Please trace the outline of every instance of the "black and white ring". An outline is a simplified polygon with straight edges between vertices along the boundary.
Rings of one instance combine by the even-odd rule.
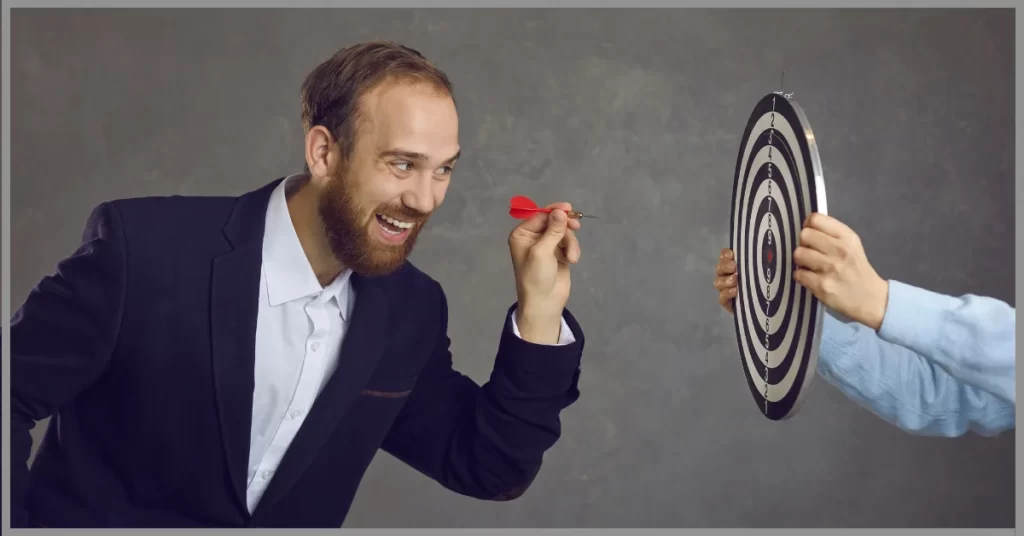
[[[813,133],[801,109],[789,98],[779,93],[765,95],[755,106],[742,136],[734,178],[729,247],[734,251],[738,278],[738,291],[734,306],[734,321],[741,362],[751,392],[761,412],[771,420],[786,419],[798,409],[816,372],[823,312],[820,302],[808,291],[793,281],[793,252],[798,245],[799,232],[806,217],[813,212],[827,213],[823,174]]]

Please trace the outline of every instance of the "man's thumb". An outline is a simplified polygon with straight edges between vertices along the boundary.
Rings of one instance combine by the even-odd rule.
[[[544,235],[539,242],[543,243],[547,246],[553,247],[557,245],[565,234],[567,227],[567,215],[561,209],[555,209],[549,214],[547,227]]]

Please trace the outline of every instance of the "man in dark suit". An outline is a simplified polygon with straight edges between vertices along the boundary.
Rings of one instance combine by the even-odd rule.
[[[506,315],[491,379],[481,387],[453,369],[447,334],[448,310],[441,286],[405,260],[428,217],[441,203],[460,152],[457,115],[448,78],[419,53],[392,43],[376,42],[345,48],[311,72],[302,89],[306,171],[239,197],[179,197],[123,199],[102,204],[90,216],[80,248],[38,284],[12,320],[12,509],[14,526],[83,527],[340,527],[364,473],[379,447],[458,494],[502,502],[518,498],[535,479],[545,453],[560,437],[560,412],[575,401],[583,341],[581,329],[565,306],[569,293],[569,265],[579,260],[578,221],[566,218],[567,204],[523,222],[509,236],[518,299]],[[27,468],[33,421],[53,417],[30,473]]]

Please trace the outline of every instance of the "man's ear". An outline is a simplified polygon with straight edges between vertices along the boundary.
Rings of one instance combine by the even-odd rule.
[[[332,151],[336,146],[335,140],[328,130],[321,126],[314,126],[306,133],[305,140],[305,156],[307,171],[314,177],[323,177],[329,174],[333,164]]]

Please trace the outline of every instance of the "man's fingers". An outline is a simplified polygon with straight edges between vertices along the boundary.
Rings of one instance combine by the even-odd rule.
[[[555,208],[548,216],[548,222],[544,233],[534,245],[534,248],[540,248],[541,250],[554,251],[559,245],[568,231],[567,226],[568,217],[565,212]]]
[[[726,276],[720,276],[715,278],[714,283],[714,287],[718,290],[725,290],[730,288],[734,288],[738,286],[735,275],[728,275]]]
[[[544,208],[553,209],[559,209],[563,211],[568,212],[572,211],[572,205],[567,202],[556,202],[548,205]]]
[[[833,217],[820,213],[812,213],[805,221],[804,227],[813,229],[835,238],[840,238],[853,233],[852,229],[843,223]]]
[[[805,227],[800,231],[799,238],[799,246],[814,250],[826,256],[829,256],[837,252],[839,245],[838,239],[826,234],[819,230],[812,228]]]
[[[562,239],[559,244],[559,249],[569,261],[569,262],[574,263],[578,262],[581,254],[579,243],[575,234],[571,229],[567,229]]]
[[[734,301],[738,293],[737,277],[734,275],[717,276],[714,283],[715,288],[719,290],[719,302],[722,307],[731,314],[734,314]]]
[[[720,253],[719,261],[716,267],[716,276],[726,276],[736,272],[736,264],[734,260],[734,252],[728,248],[723,248]]]
[[[550,213],[536,212],[533,215],[520,223],[516,228],[533,233],[542,233],[547,229],[550,222]],[[572,210],[571,204],[563,202],[549,204],[546,208],[563,210],[567,212]]]
[[[822,276],[809,270],[802,269],[798,269],[794,271],[793,277],[796,282],[810,291],[817,297],[821,298],[819,296],[822,280]]]
[[[729,260],[722,260],[717,264],[716,269],[716,276],[722,276],[729,275],[735,273],[736,269],[735,261]]]
[[[572,211],[572,204],[565,202],[557,202],[549,205],[545,208],[558,209],[568,213]],[[581,223],[579,219],[573,219],[569,218],[567,222],[567,228],[571,231],[578,231],[581,227]]]
[[[737,294],[737,288],[732,288],[721,291],[719,294],[719,304],[731,314],[734,312],[734,300]]]
[[[547,227],[549,215],[545,213],[537,212],[517,225],[516,229],[527,233],[538,234],[543,233]]]
[[[561,264],[573,264],[567,257],[565,252],[561,248],[557,248],[554,253],[556,260]]]
[[[799,267],[816,272],[821,272],[826,270],[830,267],[831,263],[828,257],[816,250],[801,246],[794,251],[793,259],[795,264]]]

